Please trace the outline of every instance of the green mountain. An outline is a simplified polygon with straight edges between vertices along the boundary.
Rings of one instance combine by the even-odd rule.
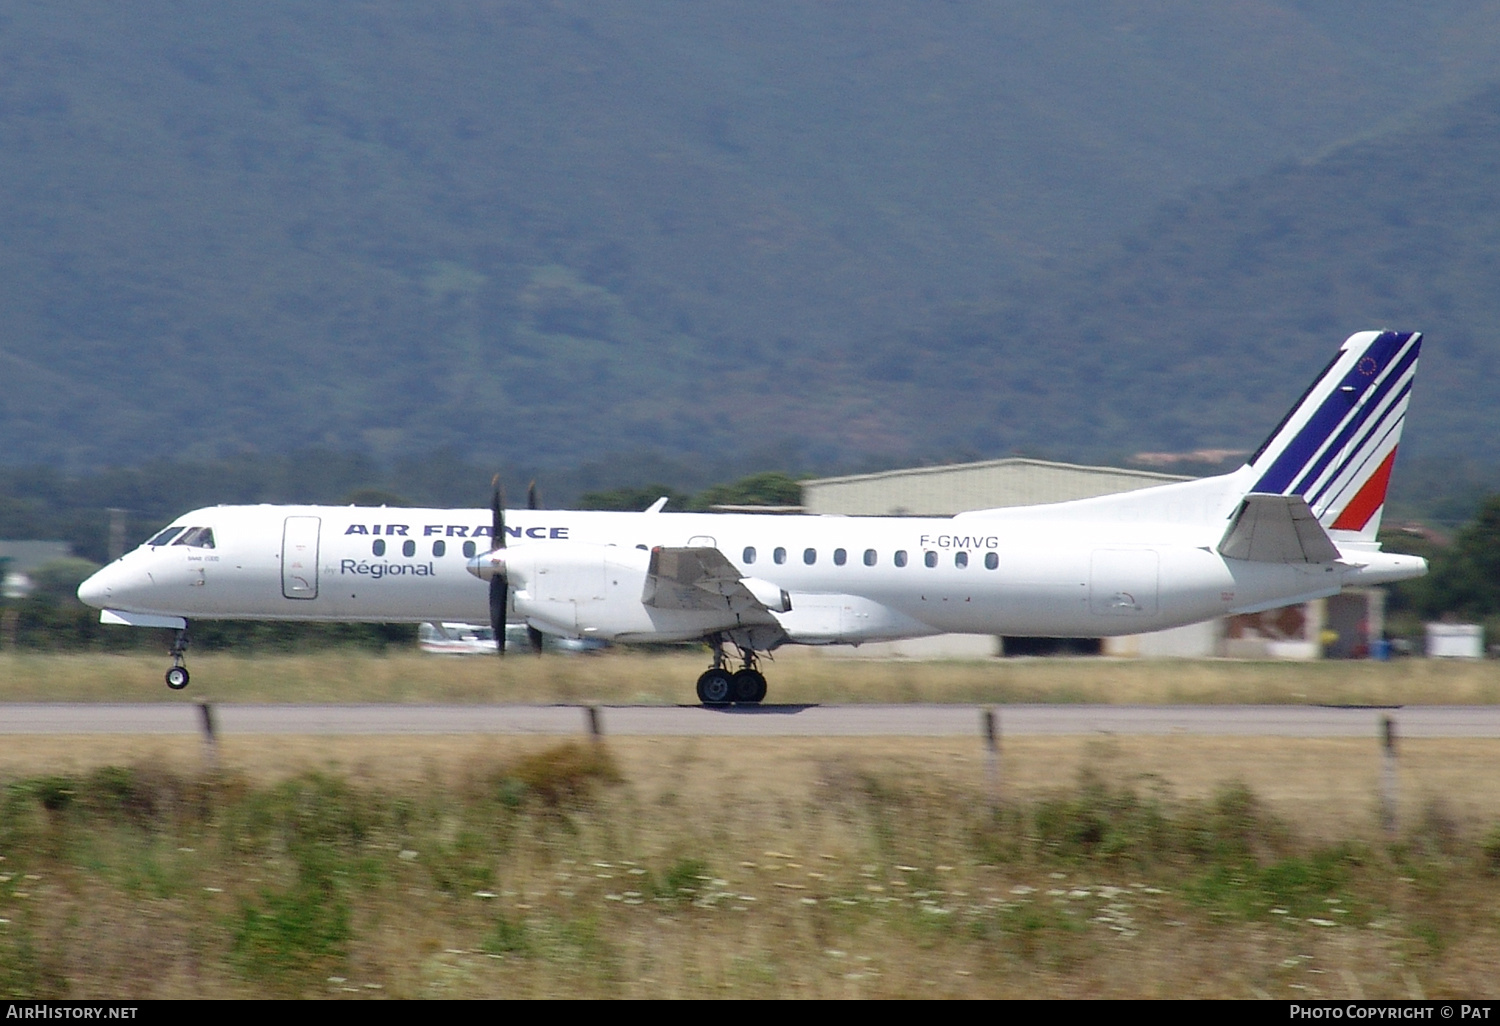
[[[1091,264],[1061,274],[1033,279],[999,305],[931,330],[888,336],[873,360],[918,403],[946,396],[951,420],[961,425],[987,415],[992,437],[954,435],[954,442],[1117,458],[1136,449],[1254,448],[1349,332],[1370,328],[1418,329],[1427,333],[1404,451],[1497,463],[1489,441],[1500,435],[1500,335],[1500,213],[1493,199],[1500,172],[1500,88],[1493,88],[1396,131],[1172,205]],[[1005,384],[956,390],[932,370],[967,360],[981,381]],[[911,352],[930,353],[923,370],[908,367]]]
[[[651,448],[700,461],[793,445],[822,462],[1037,449],[1064,454],[1229,439],[1260,430],[1316,357],[1244,340],[1246,332],[1310,325],[1320,353],[1367,314],[1351,293],[1336,301],[1276,286],[1271,260],[1334,275],[1344,252],[1338,232],[1216,242],[1197,229],[1266,230],[1214,205],[1221,194],[1270,208],[1301,173],[1310,183],[1350,151],[1260,177],[1474,92],[1500,59],[1500,4],[1487,0],[1402,4],[1249,3],[931,4],[476,2],[321,4],[304,0],[205,6],[157,0],[14,1],[0,15],[0,460],[79,467],[320,447],[393,462],[447,449],[484,462],[563,465]],[[1387,190],[1388,249],[1404,260],[1400,234],[1427,217]],[[1459,208],[1493,182],[1476,169],[1444,209],[1463,225],[1488,215]],[[1285,315],[1257,322],[1206,282],[1224,282]],[[1442,285],[1455,319],[1470,308],[1485,271]],[[1199,266],[1196,246],[1248,247],[1234,267]],[[1165,200],[1245,179],[1240,193],[1207,192],[1142,227]],[[1258,386],[1236,401],[1221,398],[1225,384]],[[1487,414],[1453,411],[1471,429]]]

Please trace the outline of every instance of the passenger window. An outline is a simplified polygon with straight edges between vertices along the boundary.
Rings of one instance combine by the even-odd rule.
[[[441,540],[438,540],[433,543],[432,551],[434,557],[441,557],[445,555],[446,549],[445,541]]]
[[[151,546],[164,546],[168,544],[174,536],[175,536],[184,529],[180,526],[174,526],[164,530],[150,540],[147,544]]]
[[[924,557],[924,562],[926,567],[931,568],[936,567],[938,561],[938,557],[936,551],[926,551]]]
[[[415,550],[416,548],[414,540],[407,540],[403,543],[402,550],[403,555],[407,557],[411,557],[415,555]]]
[[[386,549],[386,543],[384,539],[375,539],[372,544],[372,551],[375,556],[380,557],[385,555]]]
[[[955,553],[954,562],[955,567],[962,569],[967,567],[969,559],[967,551],[960,551]]]
[[[812,548],[805,548],[803,555],[803,560],[806,565],[813,565],[816,563],[817,556],[816,549]]]
[[[846,564],[847,558],[847,553],[845,549],[841,548],[834,549],[833,558],[835,565],[842,566]]]
[[[752,565],[755,561],[757,553],[755,547],[751,546],[746,546],[743,551],[743,563],[747,565]]]
[[[877,554],[875,549],[866,549],[863,555],[863,561],[865,566],[875,566],[877,562]]]
[[[905,567],[908,561],[907,552],[904,550],[897,550],[894,555],[894,565],[897,567]]]
[[[986,569],[991,570],[997,569],[999,560],[996,552],[990,552],[985,555],[984,565]]]
[[[176,545],[181,545],[211,549],[215,547],[212,529],[204,527],[191,527],[172,543]]]
[[[786,563],[787,553],[785,547],[777,547],[773,553],[773,562],[779,565]]]
[[[463,555],[467,558],[471,558],[476,555],[477,549],[475,542],[471,541],[465,541],[463,547]]]

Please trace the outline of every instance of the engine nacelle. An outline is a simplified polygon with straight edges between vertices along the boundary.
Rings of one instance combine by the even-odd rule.
[[[517,545],[477,556],[470,562],[469,571],[483,577],[503,567],[508,576],[511,608],[517,616],[547,633],[610,640],[690,641],[735,625],[725,622],[724,611],[649,608],[642,600],[652,555],[647,550],[569,541],[549,541],[540,543]],[[776,601],[784,597],[778,588]]]
[[[790,594],[779,586],[759,578],[745,577],[740,582],[758,602],[774,613],[785,613],[793,609]]]

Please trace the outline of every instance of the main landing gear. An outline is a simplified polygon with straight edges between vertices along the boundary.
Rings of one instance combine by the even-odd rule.
[[[190,675],[184,664],[184,654],[189,645],[188,630],[184,627],[176,632],[172,646],[169,652],[173,660],[173,666],[166,671],[165,680],[168,687],[173,690],[181,690],[187,687],[190,680]]]
[[[713,651],[713,666],[699,677],[697,684],[697,694],[703,705],[720,706],[733,703],[746,704],[759,704],[765,698],[767,691],[767,680],[757,667],[758,659],[753,649],[739,648],[742,664],[741,670],[732,672],[725,667],[724,637],[717,634],[708,639]]]

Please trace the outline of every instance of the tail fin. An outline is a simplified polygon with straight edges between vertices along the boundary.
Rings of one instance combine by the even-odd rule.
[[[1421,333],[1370,332],[1352,335],[1317,380],[1250,460],[1254,483],[1250,492],[1302,496],[1325,530],[1345,532],[1349,541],[1373,542],[1379,527],[1391,469],[1402,430],[1421,345]]]

